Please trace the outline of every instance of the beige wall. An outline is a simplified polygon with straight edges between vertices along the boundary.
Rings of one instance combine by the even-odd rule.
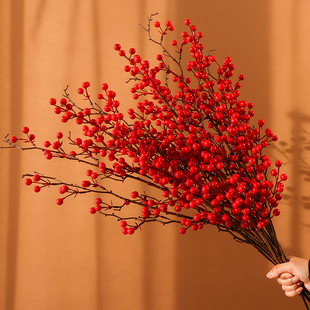
[[[310,4],[309,0],[195,1],[176,0],[138,1],[105,0],[29,1],[0,1],[0,59],[1,111],[0,136],[10,133],[18,135],[22,126],[29,126],[41,142],[66,128],[51,111],[48,100],[52,96],[60,98],[64,87],[70,83],[72,92],[85,80],[90,81],[96,95],[102,82],[107,82],[121,99],[125,111],[132,105],[123,71],[124,62],[113,50],[114,43],[121,43],[125,48],[135,47],[147,58],[152,58],[156,52],[137,23],[144,23],[150,14],[158,11],[161,22],[170,19],[176,27],[175,36],[183,29],[183,20],[189,17],[204,34],[205,48],[215,49],[218,60],[231,55],[237,72],[246,75],[242,90],[242,97],[255,104],[256,119],[264,118],[269,127],[279,136],[279,141],[272,150],[271,157],[282,160],[289,179],[281,207],[282,214],[276,221],[278,236],[288,255],[310,256],[309,238],[310,216],[309,192],[310,172],[310,122],[309,97],[310,65]],[[0,220],[0,309],[11,310],[71,309],[108,310],[127,309],[131,310],[240,309],[302,309],[301,300],[286,298],[275,281],[267,280],[264,275],[272,266],[251,247],[237,243],[224,234],[219,234],[212,227],[180,237],[177,226],[150,225],[131,237],[121,235],[118,224],[101,216],[90,216],[88,212],[90,205],[88,198],[71,199],[62,206],[56,206],[57,191],[49,190],[36,195],[22,184],[21,174],[36,171],[72,179],[84,173],[83,169],[75,165],[67,167],[56,161],[47,162],[40,154],[23,153],[11,150],[0,150],[1,189]]]

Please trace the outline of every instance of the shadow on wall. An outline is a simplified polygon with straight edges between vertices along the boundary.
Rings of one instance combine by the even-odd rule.
[[[310,229],[310,225],[305,220],[305,212],[310,211],[310,197],[309,193],[310,171],[309,156],[310,158],[310,117],[305,115],[297,110],[290,112],[288,117],[291,122],[292,129],[289,141],[288,142],[280,141],[273,146],[276,152],[280,154],[286,166],[291,168],[289,173],[290,185],[286,187],[283,196],[283,205],[287,205],[291,209],[290,218],[290,226],[286,229],[290,229],[290,237],[292,241],[290,246],[287,251],[297,256],[302,256],[302,241],[300,237],[303,233],[304,228]]]
[[[304,194],[299,191],[301,183],[310,183],[310,165],[307,159],[309,157],[310,147],[310,133],[307,129],[310,125],[310,120],[309,116],[306,117],[301,113],[294,111],[289,115],[293,122],[293,129],[289,143],[282,141],[278,143],[279,148],[276,146],[277,151],[281,153],[289,164],[294,167],[292,176],[294,179],[294,186],[286,187],[286,192],[283,196],[288,203],[298,205],[303,209],[310,210],[310,195]]]

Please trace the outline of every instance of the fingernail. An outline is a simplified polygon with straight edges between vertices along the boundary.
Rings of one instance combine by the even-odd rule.
[[[299,281],[299,279],[295,277],[292,279],[293,284],[294,283],[295,283]]]
[[[272,271],[269,271],[266,276],[267,278],[271,278],[272,276]]]
[[[296,290],[297,293],[301,293],[303,289],[303,287],[300,287],[297,289]]]

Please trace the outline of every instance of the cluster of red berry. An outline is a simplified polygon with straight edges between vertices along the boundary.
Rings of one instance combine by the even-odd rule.
[[[165,36],[175,29],[170,21],[166,21],[163,27],[157,20],[153,25],[159,33],[159,39],[155,40],[151,34],[151,17],[147,29],[151,41],[161,46],[163,53],[156,56],[157,65],[153,67],[130,47],[128,54],[117,43],[113,48],[129,62],[123,69],[130,74],[132,98],[137,101],[136,109],[130,108],[125,116],[119,109],[120,104],[114,91],[110,90],[106,82],[101,85],[102,92],[96,96],[100,103],[93,102],[89,93],[90,82],[83,82],[77,93],[87,99],[88,107],[79,107],[69,96],[66,89],[63,97],[58,101],[52,97],[49,102],[54,108],[54,112],[60,115],[61,122],[73,121],[81,127],[84,138],[69,138],[69,143],[77,148],[66,153],[63,147],[63,133],[57,132],[55,142],[45,141],[43,147],[35,146],[35,137],[26,126],[22,130],[27,136],[26,141],[31,143],[33,148],[41,150],[47,159],[58,158],[76,160],[93,168],[86,170],[86,178],[79,185],[67,183],[42,175],[27,175],[26,186],[35,183],[34,191],[39,192],[42,187],[57,185],[64,198],[58,198],[56,203],[61,206],[65,198],[84,192],[93,192],[114,195],[121,203],[114,205],[108,204],[104,197],[95,199],[95,205],[89,209],[92,214],[98,212],[118,218],[124,234],[131,234],[145,222],[156,221],[164,224],[175,222],[181,224],[180,233],[184,234],[188,228],[195,230],[203,228],[207,224],[213,224],[248,242],[246,235],[272,225],[271,218],[279,215],[278,202],[282,199],[283,183],[288,177],[284,174],[279,175],[280,161],[275,161],[275,168],[267,173],[272,164],[267,155],[263,155],[263,150],[277,138],[270,129],[263,130],[264,120],[259,120],[257,129],[249,123],[254,114],[253,104],[239,99],[243,75],[239,75],[236,82],[232,81],[235,68],[230,57],[226,57],[222,65],[218,63],[215,56],[205,52],[201,40],[203,36],[189,20],[185,20],[188,31],[182,31],[180,41],[172,40],[171,44],[177,54],[170,53],[163,43]],[[145,193],[132,192],[130,197],[125,197],[108,189],[99,182],[104,179],[122,181],[134,179],[162,193],[154,198]],[[137,205],[140,213],[124,218],[120,210],[131,203]],[[184,69],[181,64],[181,57],[187,45],[191,58]],[[14,136],[7,140],[14,147],[19,139]],[[173,70],[169,62],[175,63],[177,69]]]

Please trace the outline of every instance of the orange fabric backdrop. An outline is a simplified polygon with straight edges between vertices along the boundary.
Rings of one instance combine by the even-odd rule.
[[[264,118],[267,124],[279,137],[279,141],[272,150],[271,158],[283,160],[289,179],[281,206],[282,214],[275,222],[279,237],[287,254],[310,257],[309,237],[310,233],[309,197],[310,127],[309,97],[310,63],[308,54],[310,49],[310,2],[306,0],[212,1],[159,0],[155,1],[54,0],[28,1],[0,1],[0,14],[1,110],[0,135],[19,135],[22,126],[28,126],[36,134],[38,143],[54,138],[57,131],[68,132],[68,127],[60,123],[48,103],[50,97],[60,98],[65,87],[69,84],[72,95],[83,81],[91,81],[91,91],[95,95],[99,92],[101,83],[106,82],[116,92],[125,112],[132,104],[126,75],[122,69],[125,63],[112,48],[118,42],[125,48],[135,47],[144,58],[151,59],[159,52],[148,42],[147,35],[137,24],[146,24],[146,16],[158,11],[161,22],[170,19],[176,27],[175,36],[179,36],[185,18],[190,18],[204,34],[205,48],[216,49],[215,54],[220,61],[231,55],[238,72],[246,75],[241,91],[243,99],[254,102],[255,119]],[[12,310],[71,309],[107,310],[132,309],[138,310],[233,309],[302,309],[301,300],[286,298],[275,281],[267,280],[264,276],[271,266],[251,247],[238,244],[224,234],[219,234],[211,227],[180,237],[177,226],[150,225],[131,237],[121,235],[118,222],[99,216],[90,216],[88,210],[93,203],[87,196],[69,200],[62,206],[56,206],[57,190],[46,190],[37,195],[23,185],[21,174],[36,171],[64,179],[80,181],[86,170],[78,165],[65,165],[55,160],[48,162],[39,154],[14,150],[0,150],[1,187],[0,228],[0,309]]]

